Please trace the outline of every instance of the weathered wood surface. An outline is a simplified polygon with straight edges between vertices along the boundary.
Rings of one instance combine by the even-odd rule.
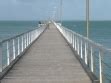
[[[91,83],[91,81],[87,74],[86,74],[84,70],[77,59],[76,58],[68,45],[64,39],[53,25],[50,25],[50,26],[41,36],[28,50],[25,54],[17,63],[12,69],[4,78],[1,82],[2,83]]]

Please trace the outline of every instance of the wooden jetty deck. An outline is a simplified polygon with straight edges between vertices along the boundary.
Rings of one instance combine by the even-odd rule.
[[[50,25],[46,30],[39,38],[28,50],[25,54],[14,66],[9,72],[1,81],[1,83],[91,83],[91,81],[90,79],[84,70],[79,62],[74,55],[74,54],[69,46],[66,41],[55,27],[54,25]]]

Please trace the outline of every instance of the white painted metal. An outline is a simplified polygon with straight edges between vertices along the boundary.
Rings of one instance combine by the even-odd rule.
[[[0,71],[1,73],[3,68],[2,67],[2,44],[0,42]]]
[[[77,38],[77,46],[78,52],[77,50],[79,56],[79,38]]]
[[[73,34],[73,49],[75,45],[75,38]]]
[[[22,53],[24,49],[24,36],[22,36]]]
[[[29,32],[29,45],[31,42],[31,32]]]
[[[86,66],[88,63],[88,59],[87,48],[87,43],[85,43],[85,60]]]
[[[76,44],[77,40],[75,35],[75,52],[77,49],[77,42]]]
[[[29,33],[29,45],[30,43],[30,31]]]
[[[103,54],[101,50],[99,52],[99,71],[100,77],[99,75],[100,79],[100,83],[104,83],[103,82],[102,78],[103,79],[102,66],[102,56]]]
[[[19,36],[18,39],[18,56],[20,53],[20,45]]]
[[[26,40],[27,37],[25,33],[24,35],[25,37],[25,49],[27,45],[27,41],[26,43],[27,39]]]
[[[28,46],[28,41],[29,43],[28,38],[28,32],[27,34],[27,42],[26,46]]]
[[[81,59],[83,59],[83,43],[81,39]]]
[[[93,73],[94,69],[94,63],[93,60],[94,62],[93,57],[93,47],[91,47],[91,70]]]
[[[9,52],[9,41],[7,41],[7,65],[11,64],[10,63],[10,59]]]
[[[40,34],[45,30],[45,27],[40,27],[40,28],[26,32],[11,38],[4,40],[1,42],[0,43],[0,71],[1,73],[3,69],[4,70],[7,66],[9,66],[12,61],[16,59],[16,56],[19,56],[21,52],[22,53],[25,49],[26,48],[33,42],[33,41],[37,39]],[[5,60],[2,56],[6,56],[6,60],[8,61],[2,61]],[[6,51],[6,55],[3,54],[3,51],[5,53]],[[6,62],[7,63],[2,63],[2,62]],[[5,48],[2,48],[3,47]]]
[[[15,59],[15,40],[13,38],[13,59]]]

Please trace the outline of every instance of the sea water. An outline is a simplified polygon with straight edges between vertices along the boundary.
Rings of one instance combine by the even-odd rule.
[[[38,24],[38,21],[0,21],[0,40],[3,40],[9,38],[18,34],[20,34],[24,32],[28,31],[32,29],[37,28]],[[111,21],[92,21],[88,24],[90,25],[89,28],[89,39],[90,39],[103,45],[106,47],[111,48],[111,42],[110,44],[111,40]],[[86,36],[86,30],[87,32],[86,23],[85,21],[64,21],[62,22],[64,26],[82,35]]]
[[[36,24],[39,22],[35,21],[0,21],[0,41],[14,36],[22,33],[33,29],[36,28],[37,28],[38,25]]]

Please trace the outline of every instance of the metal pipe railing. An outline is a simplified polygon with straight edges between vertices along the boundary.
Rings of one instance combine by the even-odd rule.
[[[55,25],[61,33],[72,46],[75,51],[77,52],[78,56],[80,56],[81,59],[95,76],[99,79],[100,83],[111,83],[111,50],[110,50],[99,44],[94,42],[87,38],[77,33],[62,26],[60,24],[54,23]]]
[[[30,45],[34,42],[32,41],[34,41],[38,38],[41,33],[45,30],[45,26],[44,25],[46,24],[42,25],[44,24],[40,25],[39,26],[37,29],[31,30],[27,32],[21,34],[8,39],[4,40],[0,42],[0,72],[4,72],[2,71],[11,64],[11,62],[15,60],[17,56],[20,56],[22,52],[23,53],[29,46]]]

